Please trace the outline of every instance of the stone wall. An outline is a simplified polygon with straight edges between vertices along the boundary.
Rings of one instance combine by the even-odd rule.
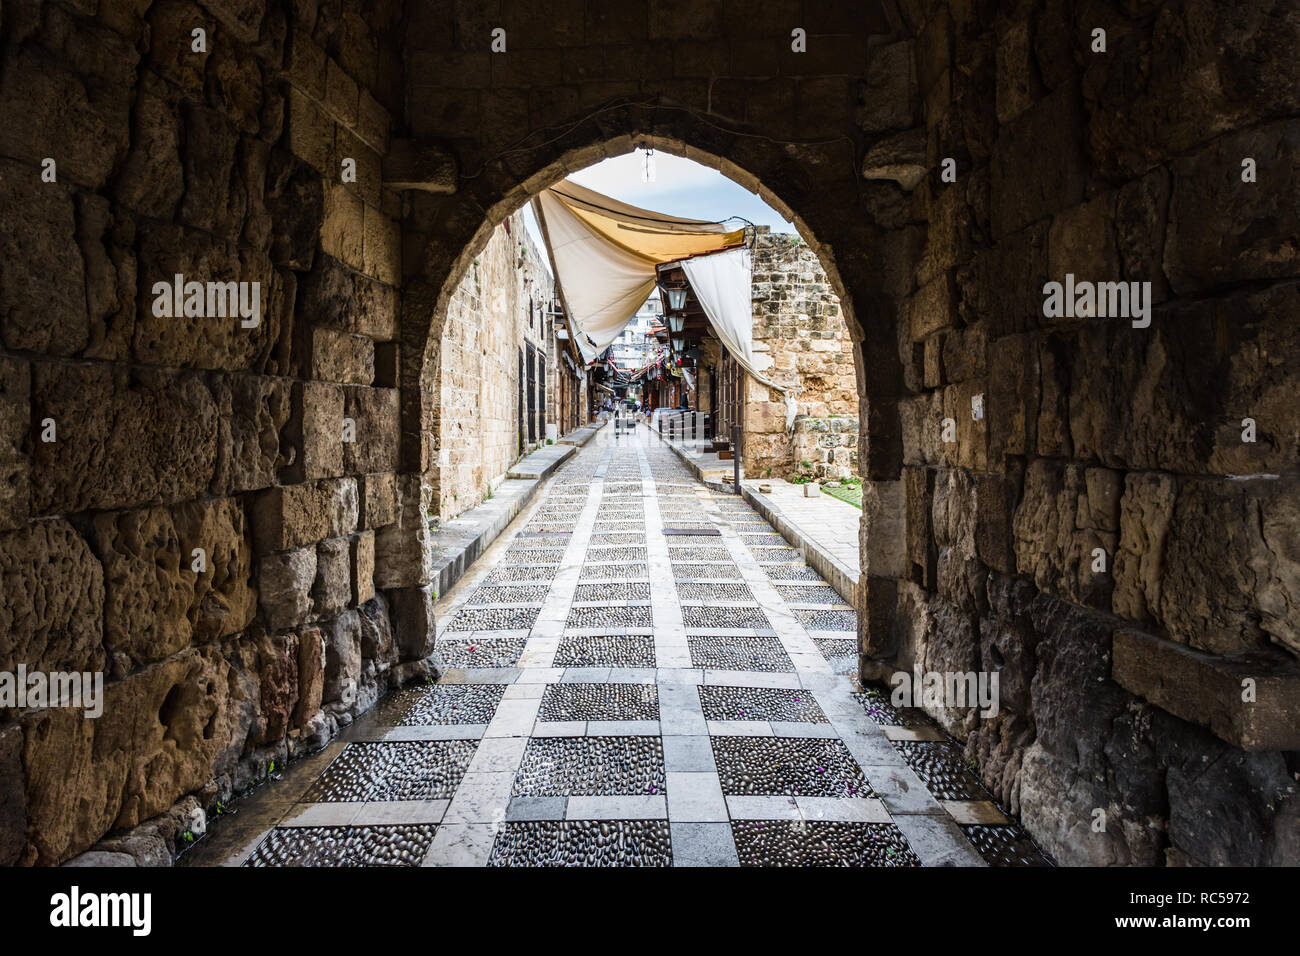
[[[844,478],[856,476],[858,433],[858,418],[834,415],[823,418],[800,416],[796,418],[791,436],[791,472],[796,475],[805,475],[815,480]]]
[[[530,343],[538,350],[538,360],[547,364],[546,391],[559,379],[550,320],[544,313],[554,294],[554,283],[524,225],[522,213],[516,213],[495,230],[485,249],[476,257],[452,297],[443,329],[439,359],[441,389],[436,418],[439,440],[438,464],[431,478],[439,518],[448,519],[479,503],[521,454],[521,425],[528,408],[521,405],[520,352]],[[534,441],[530,446],[524,433],[524,451],[544,442],[550,405],[538,382]]]
[[[393,630],[391,602],[375,589],[376,539],[396,518],[396,355],[400,201],[380,183],[379,164],[403,90],[391,41],[400,10],[393,4],[370,4],[363,18],[351,4],[171,3],[54,3],[5,5],[0,94],[0,460],[0,670],[103,671],[106,702],[97,721],[69,708],[0,712],[0,863],[57,863],[87,848],[103,834],[162,814],[188,794],[190,810],[241,791],[294,754],[320,745],[394,679],[422,667],[424,638]],[[184,281],[259,282],[260,316],[159,316],[154,284]],[[167,860],[174,825],[133,844]],[[343,160],[356,160],[356,182],[343,182]]]
[[[992,720],[958,707],[938,714],[965,743],[984,780],[1064,862],[1103,864],[1265,864],[1297,861],[1297,766],[1276,741],[1294,740],[1296,629],[1300,554],[1295,545],[1300,417],[1293,399],[1300,356],[1300,253],[1294,243],[1300,182],[1300,65],[1287,51],[1300,39],[1300,11],[1292,4],[1167,2],[1116,7],[1048,2],[987,18],[976,4],[937,4],[915,13],[916,38],[880,48],[877,61],[910,63],[905,110],[870,121],[885,138],[867,152],[868,203],[891,232],[881,248],[901,263],[888,284],[902,299],[898,344],[907,395],[900,403],[903,486],[879,485],[864,525],[864,563],[881,569],[863,597],[869,607],[894,606],[893,623],[865,634],[867,670],[999,671],[1003,706]],[[1046,282],[1150,282],[1151,315],[1054,318],[1045,312]],[[887,544],[905,535],[906,562],[894,584]],[[1273,688],[1243,704],[1243,676]],[[1242,181],[1245,157],[1257,163],[1258,181]],[[1257,441],[1242,441],[1245,418],[1257,421]],[[955,182],[940,177],[945,158],[954,160]],[[1192,667],[1201,679],[1168,680]],[[904,529],[888,515],[905,508]],[[1134,664],[1132,645],[1151,651]]]
[[[765,374],[772,382],[792,386],[799,416],[857,416],[858,402],[853,344],[837,298],[816,255],[807,243],[795,236],[771,233],[768,227],[759,227],[753,251],[753,331],[755,356],[767,355],[773,362]],[[748,475],[790,477],[799,473],[799,462],[807,457],[795,444],[806,443],[806,437],[797,438],[786,426],[784,395],[748,377],[744,415],[743,463]],[[856,465],[856,436],[852,456]]]

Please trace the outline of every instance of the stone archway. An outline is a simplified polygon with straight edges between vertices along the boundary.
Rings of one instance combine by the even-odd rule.
[[[862,649],[890,649],[895,610],[888,603],[864,600],[875,588],[867,583],[874,577],[900,575],[904,566],[902,523],[892,515],[901,511],[899,397],[902,376],[898,361],[897,304],[881,287],[879,272],[862,270],[852,286],[841,276],[832,243],[819,240],[806,216],[767,186],[761,176],[693,144],[710,141],[708,127],[682,113],[669,137],[660,123],[656,135],[642,134],[634,127],[609,139],[573,147],[544,167],[504,190],[457,256],[427,257],[426,272],[407,277],[403,313],[403,347],[420,348],[420,374],[405,376],[402,400],[404,462],[420,462],[421,472],[403,475],[404,513],[410,517],[388,534],[410,536],[405,544],[388,547],[413,559],[423,552],[419,540],[430,503],[425,481],[420,480],[436,456],[435,429],[429,427],[439,397],[431,373],[451,297],[497,225],[546,187],[603,158],[629,152],[636,143],[690,159],[717,171],[756,193],[791,222],[818,257],[839,300],[853,341],[860,409],[859,460],[867,463],[862,540],[865,558],[859,592]],[[789,163],[799,161],[767,144],[749,155],[773,176],[790,180]],[[406,232],[406,244],[445,246],[446,236]],[[848,243],[879,241],[880,232],[861,228],[845,238]],[[454,196],[417,197],[412,205],[448,204]],[[856,187],[849,167],[839,186],[847,190]],[[854,301],[868,302],[870,317],[860,318]],[[646,122],[642,113],[634,109],[625,117],[628,123]],[[412,603],[427,608],[431,596],[411,597]],[[401,583],[425,588],[429,582],[415,578]],[[858,256],[854,263],[869,262],[871,256]],[[418,574],[423,568],[410,563],[411,573]],[[419,428],[407,417],[418,414]],[[414,213],[406,225],[419,222]]]

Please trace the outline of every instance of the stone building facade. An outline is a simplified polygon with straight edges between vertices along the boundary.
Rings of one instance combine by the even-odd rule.
[[[59,863],[123,827],[242,790],[291,755],[323,742],[385,686],[427,673],[433,597],[423,557],[442,394],[430,365],[455,291],[498,225],[545,185],[640,142],[715,166],[793,220],[825,268],[855,348],[864,503],[858,608],[863,673],[998,671],[1003,703],[996,718],[957,706],[940,712],[981,778],[1062,863],[1293,865],[1300,861],[1296,772],[1300,462],[1300,219],[1300,12],[1290,0],[1165,0],[1120,4],[911,0],[846,4],[788,2],[403,4],[395,0],[50,0],[4,5],[0,56],[0,667],[104,671],[107,702],[96,722],[63,708],[0,713],[0,862]],[[1069,277],[1151,283],[1150,322],[1044,315],[1043,285]],[[188,280],[260,282],[260,322],[154,315],[152,288],[180,273]],[[176,841],[170,814],[147,837],[165,855]],[[508,54],[490,50],[494,27],[508,30]],[[809,53],[791,51],[791,28],[805,29]]]
[[[845,477],[856,474],[858,395],[854,346],[837,297],[815,252],[798,236],[771,233],[769,226],[757,228],[752,253],[753,349],[756,356],[768,356],[773,362],[763,374],[771,381],[789,388],[797,407],[794,427],[788,429],[784,393],[759,382],[729,359],[722,360],[719,340],[710,336],[704,341],[699,363],[704,369],[697,391],[701,411],[710,411],[716,396],[711,377],[743,376],[742,463],[748,477]],[[721,425],[728,435],[724,412]]]
[[[516,213],[496,228],[486,247],[475,259],[453,295],[442,332],[438,366],[440,395],[437,406],[438,460],[429,477],[437,518],[449,519],[480,502],[519,457],[546,441],[546,423],[557,423],[556,390],[564,377],[576,378],[576,368],[560,359],[562,352],[549,311],[555,298],[554,282],[525,227],[522,213]]]

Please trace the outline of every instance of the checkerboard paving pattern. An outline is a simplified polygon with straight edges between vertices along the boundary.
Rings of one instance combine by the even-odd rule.
[[[892,706],[888,689],[855,684],[857,614],[758,513],[737,497],[711,492],[648,430],[616,436],[607,428],[570,460],[436,607],[438,683],[393,691],[319,754],[291,766],[227,820],[218,819],[189,861],[257,866],[790,866],[1049,865],[968,768],[961,750],[923,712]]]

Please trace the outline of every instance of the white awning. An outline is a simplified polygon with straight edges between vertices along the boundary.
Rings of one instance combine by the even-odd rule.
[[[715,333],[726,348],[746,370],[757,377],[773,364],[769,356],[755,356],[752,347],[752,266],[750,252],[745,247],[714,254],[685,259],[680,264]]]
[[[575,325],[574,339],[588,362],[614,341],[657,285],[657,264],[744,243],[744,230],[727,230],[721,223],[684,219],[630,206],[566,180],[540,193],[532,203],[550,255],[566,313]]]

